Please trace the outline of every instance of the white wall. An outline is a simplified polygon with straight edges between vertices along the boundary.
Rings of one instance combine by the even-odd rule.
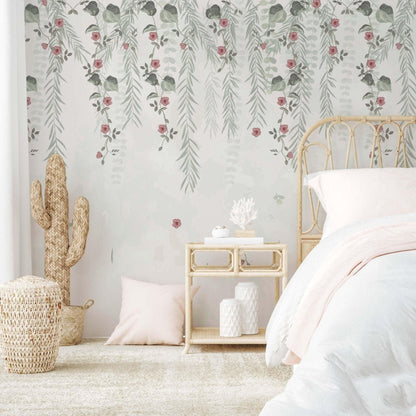
[[[228,18],[228,24],[218,37],[210,25],[219,25],[219,19],[206,17],[207,3],[190,0],[177,3],[179,38],[172,30],[178,27],[161,13],[166,1],[156,5],[155,19],[137,8],[131,22],[125,16],[131,2],[118,0],[113,3],[120,6],[120,22],[114,8],[106,12],[107,3],[97,2],[100,10],[96,18],[84,10],[85,4],[76,6],[77,15],[54,0],[49,0],[46,6],[40,2],[32,5],[38,8],[41,36],[33,31],[38,29],[36,9],[30,8],[26,26],[28,74],[37,79],[37,91],[28,91],[30,128],[39,132],[31,142],[31,177],[42,179],[50,146],[65,155],[71,208],[77,195],[85,195],[91,202],[91,221],[86,254],[72,270],[72,304],[81,304],[90,297],[96,304],[87,312],[86,336],[107,336],[117,323],[120,304],[120,275],[161,283],[181,283],[184,279],[184,243],[203,239],[217,223],[229,225],[228,215],[233,200],[245,196],[254,196],[260,216],[255,224],[256,233],[269,241],[289,242],[289,265],[292,273],[295,265],[296,201],[295,172],[292,156],[305,128],[323,116],[331,114],[415,113],[416,99],[411,94],[416,83],[413,49],[414,16],[408,13],[407,1],[392,2],[393,14],[385,13],[382,24],[374,6],[369,18],[352,6],[353,15],[342,13],[345,7],[324,1],[316,10],[310,5],[303,11],[297,11],[293,1],[283,3],[286,13],[278,12],[273,1],[235,3],[229,11],[221,2],[221,18]],[[195,299],[196,324],[217,325],[219,300],[233,295],[234,280],[197,281],[202,287]],[[176,91],[163,91],[156,85],[158,104],[162,95],[170,98],[165,110],[167,121],[149,105],[154,102],[145,98],[156,89],[145,80],[148,76],[142,66],[150,65],[152,49],[161,66],[154,71],[160,83],[167,74],[176,80]],[[183,143],[187,143],[187,126],[196,145],[199,178],[186,193],[180,186],[184,176],[178,161]],[[33,221],[34,272],[43,274],[43,238],[41,229]],[[261,281],[261,323],[265,324],[273,306],[273,282]],[[109,153],[103,166],[97,155],[107,138],[101,131],[102,123],[121,131],[116,140],[108,144]],[[156,26],[150,30],[170,39],[158,50],[143,30],[149,24]],[[162,138],[158,130],[161,123],[179,132],[158,151]],[[105,47],[91,39],[90,24],[102,37],[115,35],[114,49],[111,42]],[[104,95],[113,97],[107,117],[91,105],[98,100],[101,106]],[[95,87],[86,76],[88,63],[103,82]],[[125,99],[131,96],[130,77],[137,88],[132,98],[135,110],[130,114]],[[226,62],[218,53],[218,45],[238,54]],[[118,78],[118,92],[104,83],[109,75]],[[103,68],[93,69],[94,58],[103,60]],[[295,41],[282,42],[292,31],[297,33]],[[171,224],[174,217],[182,220],[182,226],[176,229]],[[363,81],[365,74],[371,74],[374,86]],[[288,104],[278,106],[277,98],[285,96]],[[373,106],[377,97],[384,97],[384,105]],[[376,61],[374,69],[367,66],[368,58]],[[329,54],[329,46],[337,46],[336,55]],[[261,134],[255,138],[252,128],[261,128]],[[374,40],[365,39],[365,32],[372,32]],[[66,50],[74,54],[61,62]],[[389,31],[394,23],[397,30],[393,36]],[[268,133],[278,131],[279,141]],[[53,54],[55,46],[61,47],[59,55]],[[288,60],[295,60],[295,67],[288,67]],[[365,73],[355,68],[363,63]],[[279,81],[280,75],[285,81],[285,89]],[[390,79],[391,87],[380,81]],[[375,44],[377,36],[386,40]],[[233,14],[236,5],[242,13]],[[136,115],[142,124],[135,126]],[[48,91],[51,81],[56,88]],[[101,97],[90,100],[93,93]],[[404,35],[408,25],[411,34]],[[44,27],[51,22],[51,31]]]

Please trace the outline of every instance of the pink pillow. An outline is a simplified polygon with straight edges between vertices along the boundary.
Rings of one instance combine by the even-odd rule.
[[[323,233],[324,237],[344,226],[363,220],[386,216],[404,214],[416,212],[416,168],[368,168],[366,169],[348,169],[332,170],[314,173],[305,177],[305,184],[315,191],[326,213],[326,218]]]
[[[183,343],[183,337],[185,294],[185,289],[184,285],[162,285],[134,280],[122,276],[122,302],[119,323],[106,343],[106,345],[113,344],[164,344],[177,345]],[[192,296],[197,292],[198,287],[193,287]]]

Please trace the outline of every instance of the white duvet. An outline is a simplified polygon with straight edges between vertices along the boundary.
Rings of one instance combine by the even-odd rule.
[[[300,364],[294,367],[294,373],[284,392],[267,403],[260,416],[341,415],[372,415],[377,416],[416,415],[416,251],[407,251],[382,256],[373,260],[341,287],[331,300]],[[312,276],[329,255],[348,238],[365,229],[405,219],[416,222],[416,214],[392,217],[358,223],[335,232],[323,240],[306,259],[293,277],[275,309],[267,329],[266,363],[271,366],[278,365],[286,353],[285,342],[293,317]]]

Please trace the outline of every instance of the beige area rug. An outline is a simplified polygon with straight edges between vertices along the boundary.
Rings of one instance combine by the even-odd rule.
[[[138,415],[157,416],[161,415],[178,416],[235,416],[257,416],[265,403],[283,389],[291,374],[290,367],[282,366],[276,369],[267,369],[264,360],[264,347],[254,346],[192,346],[189,355],[182,355],[183,347],[157,346],[104,346],[104,340],[86,340],[81,345],[60,348],[56,369],[49,373],[29,375],[16,375],[0,370],[0,416],[7,416],[62,416],[134,416]]]

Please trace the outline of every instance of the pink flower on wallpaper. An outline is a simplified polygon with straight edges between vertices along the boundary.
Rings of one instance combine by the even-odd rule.
[[[384,106],[385,104],[385,98],[383,97],[377,97],[376,102],[378,106]]]
[[[365,32],[364,37],[366,41],[370,41],[373,40],[374,37],[373,32]]]
[[[261,43],[260,46],[261,49],[264,50],[266,49],[267,43]]]
[[[160,67],[160,61],[157,59],[153,59],[151,62],[151,64],[152,68],[157,69]]]
[[[47,6],[48,3],[47,0],[42,0],[41,2],[43,6]]]
[[[41,43],[41,47],[45,50],[48,48],[48,44],[46,43]]]
[[[167,132],[167,128],[166,125],[162,124],[158,126],[158,132],[161,134],[165,134]]]
[[[169,105],[170,101],[169,102],[169,97],[161,97],[160,103],[164,106],[165,106]]]
[[[103,67],[103,63],[101,59],[95,59],[93,64],[95,68],[96,67],[98,69],[102,68]]]
[[[96,158],[99,159],[103,157],[102,153],[99,151],[96,153]]]
[[[400,50],[402,48],[402,44],[400,43],[396,43],[395,45],[398,50]]]
[[[283,135],[284,134],[288,133],[289,129],[288,125],[284,124],[280,126],[280,131]]]
[[[158,36],[157,32],[150,32],[149,34],[149,38],[151,41],[155,41],[158,37]]]
[[[60,55],[62,52],[62,50],[60,46],[54,46],[52,50],[52,53],[56,56]]]
[[[293,156],[293,152],[289,151],[287,154],[287,158],[289,159],[293,159],[294,155]]]
[[[62,28],[64,24],[64,22],[62,18],[57,18],[55,21],[55,26],[59,28]]]
[[[335,18],[334,17],[331,21],[331,25],[335,28],[339,27],[340,23],[339,19]]]
[[[218,46],[217,49],[217,53],[222,56],[225,55],[226,51],[226,50],[225,46]]]
[[[183,51],[185,49],[187,45],[184,43],[180,43],[180,47]]]
[[[373,59],[369,59],[368,61],[367,59],[367,64],[366,64],[368,68],[373,69],[376,67],[376,61]]]
[[[286,103],[287,102],[285,97],[278,97],[277,102],[278,105],[281,106],[285,105]]]
[[[112,105],[112,98],[108,96],[106,97],[104,97],[103,101],[104,105],[108,106]]]
[[[100,33],[98,32],[92,32],[91,37],[92,40],[97,41],[100,39]]]
[[[312,3],[312,7],[316,9],[318,9],[321,5],[321,1],[319,0],[313,0]]]
[[[287,66],[289,69],[293,69],[296,65],[296,61],[292,59],[288,59],[290,60],[287,60]]]
[[[129,44],[127,43],[123,43],[122,45],[123,49],[127,50],[129,48]]]
[[[173,219],[172,222],[172,226],[177,229],[178,228],[182,225],[181,220],[179,219]]]
[[[369,157],[371,160],[372,155],[372,151],[370,151],[369,153]]]
[[[298,37],[298,33],[296,32],[290,32],[289,35],[289,39],[292,41],[297,41]]]
[[[226,27],[227,27],[229,23],[228,19],[224,18],[225,19],[220,19],[219,23],[221,27],[225,28]]]
[[[109,125],[105,124],[102,124],[101,127],[101,131],[103,134],[107,134],[110,130],[110,129]]]
[[[252,130],[252,135],[255,137],[257,137],[261,135],[261,129],[257,127],[254,127]]]
[[[28,107],[31,103],[31,98],[29,97],[27,97],[27,105]]]
[[[328,50],[329,55],[331,55],[332,56],[337,54],[338,50],[336,46],[330,46]]]
[[[381,126],[377,124],[374,125],[374,126],[376,130],[376,132],[379,131],[377,132],[382,132],[383,130],[383,126]]]

